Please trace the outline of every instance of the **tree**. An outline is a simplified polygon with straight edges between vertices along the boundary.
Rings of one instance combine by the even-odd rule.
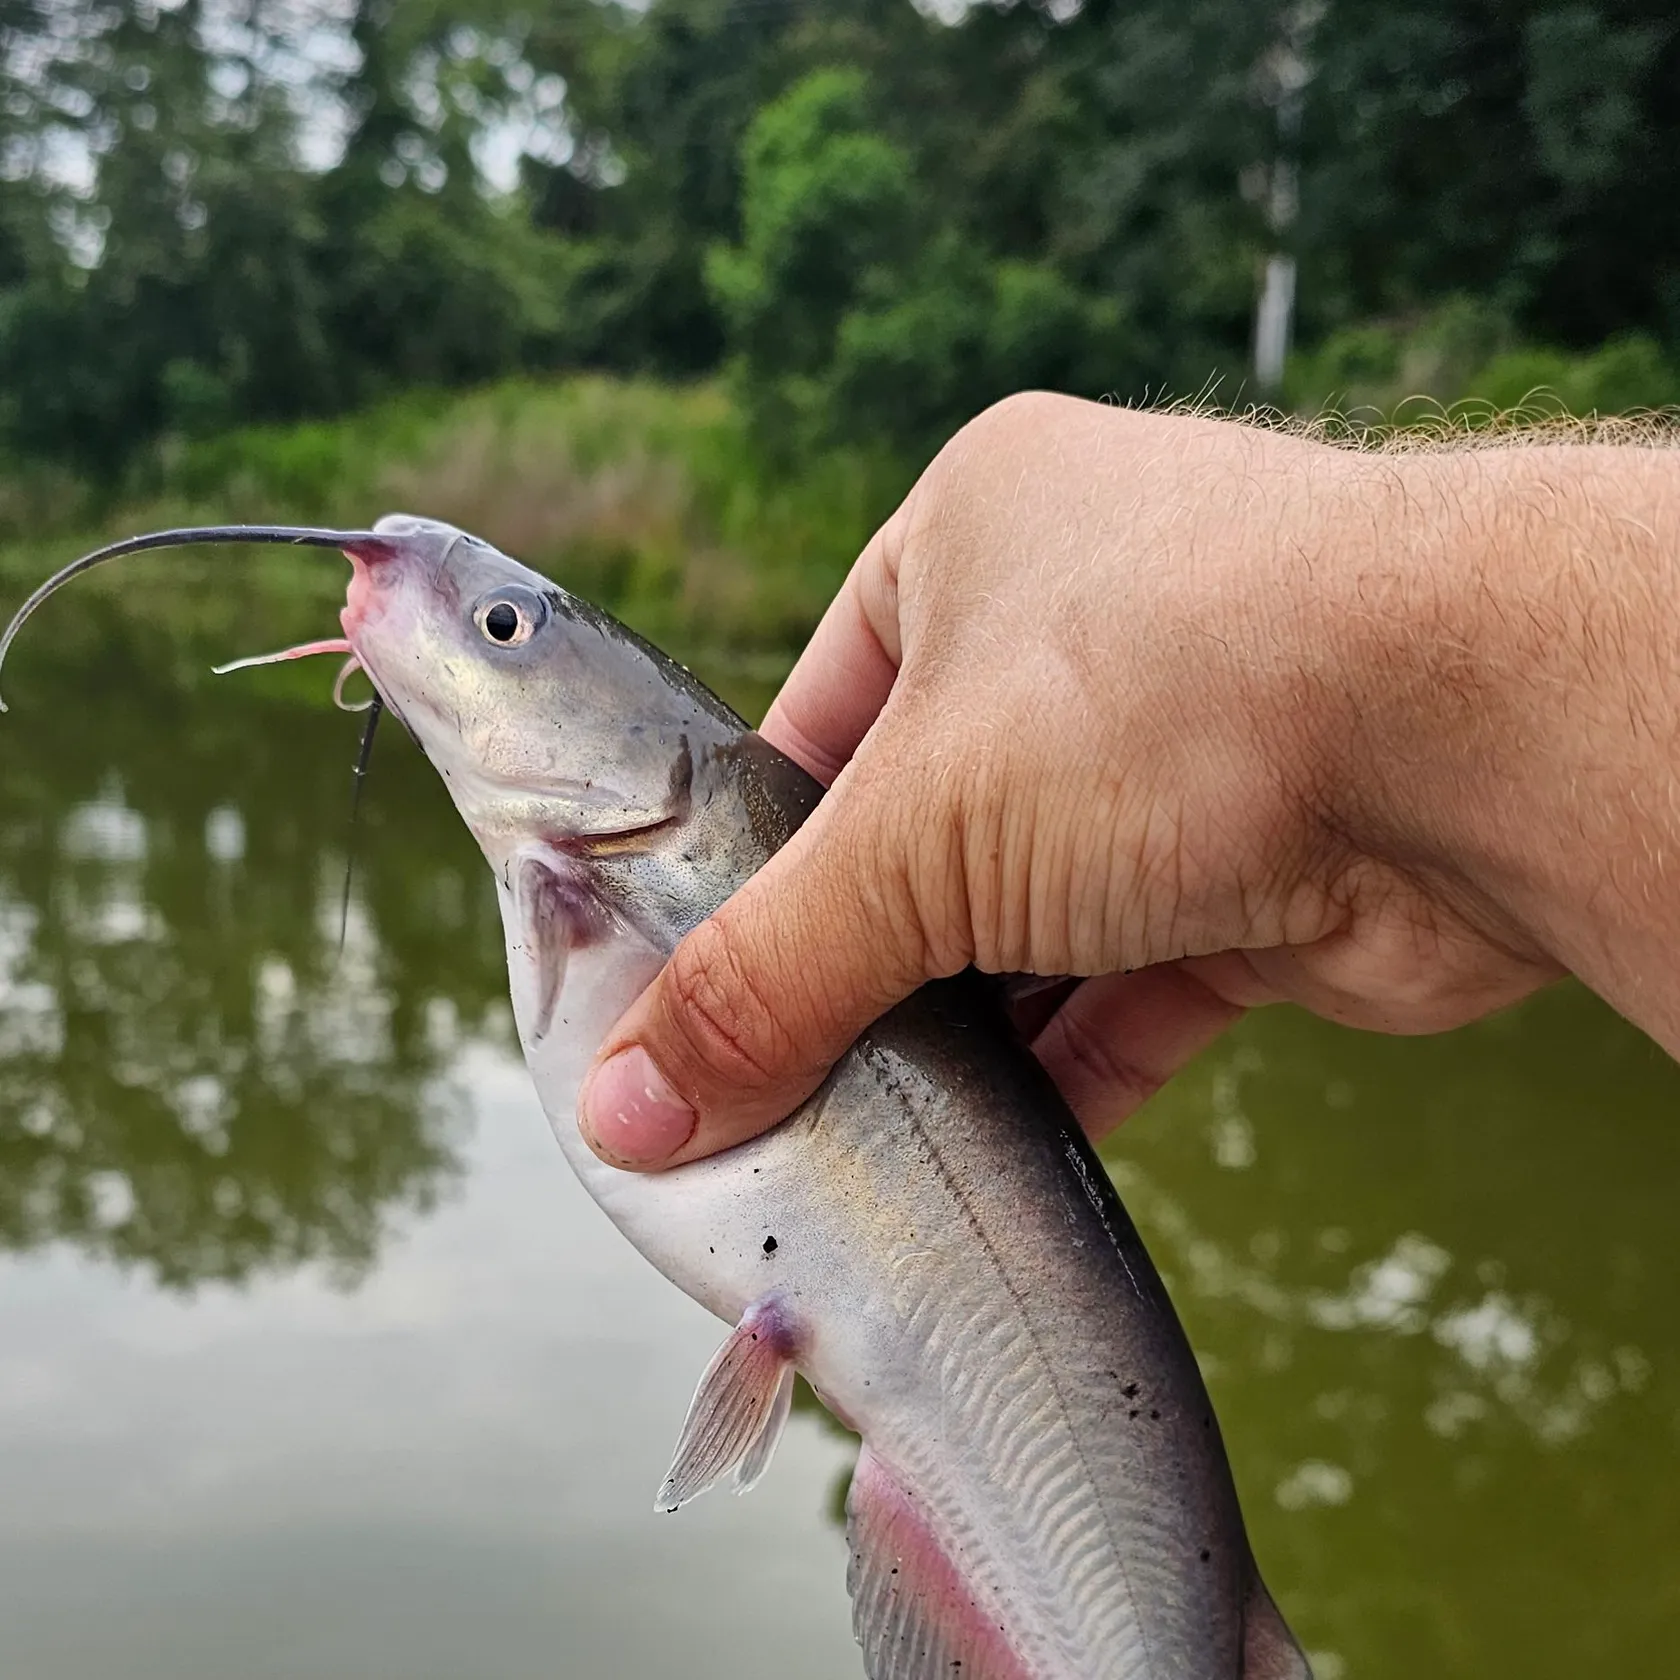
[[[1680,24],[1658,0],[1611,0],[1598,6],[1530,0],[1519,6],[1415,0],[1398,9],[1361,0],[1327,6],[1315,32],[1316,73],[1307,94],[1302,193],[1303,292],[1320,327],[1362,315],[1422,307],[1457,292],[1493,298],[1526,332],[1566,344],[1589,344],[1638,327],[1680,341]]]

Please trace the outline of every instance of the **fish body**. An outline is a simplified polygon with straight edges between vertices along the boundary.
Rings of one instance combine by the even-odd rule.
[[[875,1554],[854,1542],[853,1597],[861,1603],[895,1567],[950,1581],[909,1640],[924,1666],[898,1666],[881,1650],[872,1674],[1010,1676],[1196,1680],[1239,1675],[1251,1563],[1222,1446],[1199,1373],[1152,1263],[1087,1143],[1037,1064],[1015,1044],[990,988],[972,976],[930,986],[880,1021],[794,1117],[758,1140],[659,1176],[630,1175],[600,1162],[576,1128],[577,1091],[595,1049],[691,923],[717,906],[794,826],[817,792],[738,726],[698,767],[695,824],[717,826],[733,843],[708,857],[704,897],[636,892],[644,866],[668,881],[695,847],[685,824],[672,828],[653,851],[614,855],[590,886],[616,910],[618,929],[569,955],[552,1022],[541,1019],[545,964],[511,869],[501,891],[517,1017],[533,1079],[563,1152],[594,1198],[648,1260],[728,1324],[761,1323],[835,1413],[864,1436],[867,1457],[853,1493],[852,1528],[868,1532],[871,1501],[900,1511],[894,1540]],[[781,835],[746,817],[766,767],[779,782]],[[860,1638],[885,1637],[860,1614]]]
[[[544,1110],[573,1169],[620,1230],[667,1277],[735,1328],[701,1381],[658,1502],[671,1510],[727,1475],[748,1486],[766,1467],[788,1410],[795,1369],[864,1442],[847,1509],[854,1622],[871,1680],[1282,1680],[1308,1671],[1256,1575],[1216,1421],[1192,1352],[1141,1241],[1073,1118],[975,975],[929,985],[870,1029],[796,1115],[757,1140],[658,1176],[623,1173],[593,1156],[575,1124],[580,1083],[605,1034],[686,932],[713,911],[792,835],[822,791],[690,676],[615,622],[473,538],[426,522],[388,519],[374,528],[396,540],[396,558],[357,559],[343,626],[355,656],[438,768],[497,876],[519,1037]]]
[[[570,1047],[534,1048],[530,1064],[557,1136],[589,1190],[649,1260],[728,1323],[765,1316],[823,1401],[864,1437],[866,1458],[853,1492],[853,1592],[872,1675],[978,1675],[1173,1680],[1240,1675],[1252,1565],[1216,1425],[1192,1357],[1146,1253],[1087,1146],[1011,1041],[987,990],[961,980],[930,987],[879,1023],[797,1115],[764,1138],[644,1184],[600,1163],[577,1138],[574,1099],[587,1057]],[[864,1600],[893,1568],[924,1572],[914,1585],[933,1602],[901,1665]],[[641,966],[580,1000],[591,1048],[652,971]],[[859,1544],[883,1518],[866,1500],[898,1513],[894,1539],[873,1556]]]
[[[864,1439],[847,1511],[854,1621],[871,1680],[1282,1680],[1308,1671],[1257,1576],[1213,1411],[1192,1353],[1154,1266],[1101,1166],[1047,1077],[1010,1032],[990,987],[973,975],[927,986],[868,1031],[797,1114],[759,1139],[660,1175],[626,1174],[598,1160],[576,1126],[579,1087],[595,1050],[684,934],[712,912],[792,835],[822,791],[690,676],[618,624],[490,548],[445,527],[388,519],[375,528],[411,541],[415,559],[358,561],[343,622],[356,657],[438,767],[497,876],[518,1032],[555,1137],[589,1192],[646,1259],[735,1329],[703,1378],[658,1501],[670,1510],[728,1474],[748,1485],[766,1466],[789,1405],[794,1370]]]
[[[789,1409],[795,1370],[864,1441],[848,1500],[849,1588],[867,1676],[880,1680],[1311,1680],[1306,1663],[1258,1578],[1216,1421],[1197,1366],[1157,1272],[1100,1164],[1048,1078],[1012,1033],[990,984],[971,974],[925,987],[866,1032],[799,1112],[757,1140],[659,1175],[629,1174],[600,1162],[576,1127],[578,1091],[596,1048],[680,940],[788,840],[822,791],[689,675],[612,619],[473,537],[437,523],[395,515],[341,543],[355,567],[342,624],[350,651],[438,769],[494,872],[505,927],[514,1013],[533,1081],[562,1150],[592,1196],[647,1260],[733,1328],[700,1383],[657,1504],[671,1510],[727,1476],[748,1487],[766,1468]],[[86,558],[59,576],[159,540],[145,537]],[[340,540],[275,530],[254,540]]]

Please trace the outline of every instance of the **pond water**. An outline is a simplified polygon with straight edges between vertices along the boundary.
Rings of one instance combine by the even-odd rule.
[[[346,939],[338,946],[356,723],[330,710],[322,665],[209,679],[208,663],[331,629],[332,563],[189,556],[135,563],[122,593],[90,585],[46,608],[7,667],[0,735],[0,1672],[10,1680],[534,1680],[534,1676],[855,1677],[834,1501],[850,1457],[844,1437],[803,1411],[760,1489],[656,1518],[650,1504],[691,1388],[722,1329],[650,1270],[581,1195],[559,1157],[515,1054],[489,876],[433,776],[398,730],[381,738],[358,828]],[[1680,1227],[1680,1074],[1641,1038],[1580,992],[1564,987],[1483,1026],[1430,1041],[1381,1041],[1279,1010],[1251,1018],[1127,1128],[1108,1154],[1208,1369],[1263,1568],[1326,1680],[1672,1675],[1680,1631]],[[689,650],[702,674],[751,707],[728,662]]]

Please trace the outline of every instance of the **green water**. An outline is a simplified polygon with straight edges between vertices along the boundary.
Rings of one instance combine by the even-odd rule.
[[[346,946],[336,951],[356,724],[327,707],[330,665],[210,679],[209,662],[331,630],[332,563],[181,558],[135,562],[125,596],[90,587],[47,608],[4,673],[13,714],[0,721],[0,1673],[9,1679],[522,1680],[532,1676],[853,1676],[833,1494],[847,1446],[811,1416],[798,1416],[772,1476],[746,1501],[714,1497],[667,1521],[648,1509],[690,1387],[720,1332],[624,1246],[568,1178],[514,1055],[489,877],[426,765],[394,728],[381,739],[361,820]],[[1482,1027],[1429,1042],[1382,1042],[1279,1011],[1250,1021],[1127,1129],[1111,1159],[1207,1365],[1264,1570],[1324,1680],[1672,1675],[1680,1632],[1680,1327],[1669,1285],[1680,1270],[1680,1075],[1636,1035],[1580,993],[1563,989]],[[701,673],[754,704],[722,660]]]

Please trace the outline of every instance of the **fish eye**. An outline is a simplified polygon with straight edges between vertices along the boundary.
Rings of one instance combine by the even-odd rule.
[[[546,619],[548,610],[546,600],[534,591],[515,584],[491,592],[482,598],[473,608],[473,620],[485,639],[499,646],[514,647],[526,643]]]

